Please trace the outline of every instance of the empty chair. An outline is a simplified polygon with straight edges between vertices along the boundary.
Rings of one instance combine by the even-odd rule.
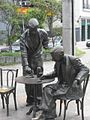
[[[12,92],[13,95],[15,107],[15,110],[17,110],[16,95],[16,85],[15,78],[17,77],[18,73],[18,69],[4,69],[0,68],[0,93],[2,101],[3,109],[5,108],[5,104],[3,103],[6,103],[7,113],[7,117],[9,114],[9,97]]]
[[[82,120],[84,120],[84,99],[87,86],[89,78],[89,74],[85,77],[86,78],[82,80],[81,85],[81,89],[82,93],[83,94],[79,95],[80,92],[79,91],[75,91],[76,93],[76,95],[71,91],[72,87],[70,88],[66,95],[62,97],[61,96],[59,97],[58,95],[58,99],[60,99],[60,108],[59,117],[61,115],[62,109],[62,103],[64,103],[64,115],[63,120],[65,120],[66,116],[66,111],[68,108],[68,106],[71,101],[75,101],[77,106],[77,112],[79,116],[80,114],[80,110],[81,108],[81,112]]]

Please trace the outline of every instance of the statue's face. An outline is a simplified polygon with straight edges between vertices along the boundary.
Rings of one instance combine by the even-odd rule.
[[[28,27],[29,29],[29,33],[31,34],[35,34],[37,31],[37,27],[34,27],[34,28],[30,26]]]
[[[55,61],[61,61],[63,59],[64,53],[62,52],[58,54],[58,53],[53,54],[52,56],[52,60]]]
[[[57,47],[53,49],[51,53],[52,59],[54,61],[61,61],[64,56],[64,52],[63,47]]]

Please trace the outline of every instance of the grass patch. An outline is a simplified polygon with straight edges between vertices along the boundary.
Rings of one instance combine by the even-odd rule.
[[[79,57],[83,56],[86,52],[81,50],[82,49],[76,48],[75,51],[75,56]]]

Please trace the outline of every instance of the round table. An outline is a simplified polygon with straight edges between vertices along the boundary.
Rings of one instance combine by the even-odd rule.
[[[30,115],[30,114],[33,110],[33,116],[34,118],[36,114],[37,104],[37,86],[36,88],[37,84],[41,84],[53,82],[55,79],[50,79],[40,80],[40,78],[35,75],[33,76],[35,77],[32,77],[28,75],[26,76],[20,76],[15,79],[15,80],[17,83],[28,84],[33,84],[34,86],[34,104],[29,110],[29,111],[25,114]]]

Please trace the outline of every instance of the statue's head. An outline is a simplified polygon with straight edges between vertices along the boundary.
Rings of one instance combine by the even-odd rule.
[[[32,28],[38,27],[39,23],[37,19],[35,18],[31,18],[28,23],[28,26]]]
[[[28,25],[29,31],[35,33],[33,32],[37,31],[37,28],[39,24],[38,20],[35,18],[31,18],[28,23]]]
[[[62,46],[60,47],[55,47],[51,52],[52,60],[57,61],[63,60],[62,59],[64,56],[64,50]]]

